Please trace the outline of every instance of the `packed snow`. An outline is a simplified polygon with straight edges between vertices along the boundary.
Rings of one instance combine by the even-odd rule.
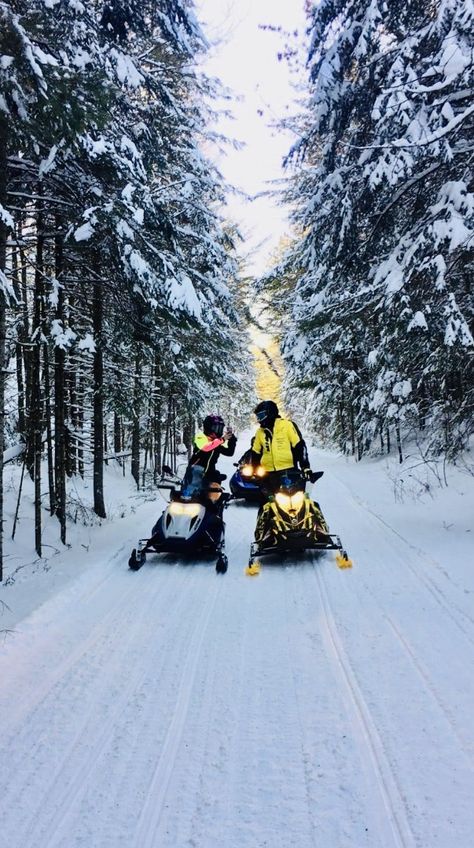
[[[31,554],[33,526],[27,481],[15,541],[8,546],[7,582],[1,588],[3,638],[0,645],[0,759],[0,845],[11,848],[265,848],[471,848],[473,843],[474,735],[472,727],[474,618],[473,527],[474,478],[467,468],[446,469],[448,486],[436,487],[415,458],[401,469],[391,461],[366,459],[361,463],[312,448],[312,467],[326,472],[313,488],[333,532],[338,532],[354,563],[352,569],[338,570],[333,553],[266,563],[254,578],[244,575],[257,509],[236,501],[226,510],[228,574],[216,576],[213,560],[181,561],[176,557],[151,555],[137,574],[127,568],[128,556],[138,537],[147,535],[166,501],[155,491],[137,493],[119,467],[106,467],[109,519],[98,526],[71,525],[69,550],[59,546],[57,522],[48,520],[44,561]],[[7,503],[12,511],[18,468],[6,467]],[[90,490],[77,484],[77,504],[90,500]],[[240,436],[235,459],[247,448],[250,434]],[[230,459],[219,464],[229,476],[234,470]]]

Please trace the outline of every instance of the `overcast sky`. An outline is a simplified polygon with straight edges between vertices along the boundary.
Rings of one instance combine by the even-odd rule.
[[[296,96],[290,84],[290,74],[286,61],[278,61],[277,55],[284,45],[283,37],[276,33],[259,29],[259,25],[268,24],[292,31],[304,32],[304,0],[196,0],[197,15],[212,46],[206,60],[205,69],[208,74],[218,77],[235,92],[236,98],[231,107],[235,120],[223,122],[220,127],[226,134],[245,142],[245,149],[238,151],[230,150],[218,159],[218,165],[226,180],[253,196],[269,187],[268,181],[280,178],[283,173],[281,163],[294,138],[288,133],[282,134],[269,127],[270,122],[285,115]],[[260,199],[252,202],[232,200],[230,206],[231,215],[237,219],[247,238],[248,246],[254,248],[259,242],[264,242],[248,267],[250,273],[259,274],[264,270],[270,253],[276,246],[280,237],[288,228],[283,210],[267,199]]]

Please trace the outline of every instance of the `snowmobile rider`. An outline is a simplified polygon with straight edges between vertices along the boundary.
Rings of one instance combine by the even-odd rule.
[[[204,478],[210,482],[221,482],[222,476],[215,468],[220,455],[233,456],[236,448],[237,438],[230,429],[224,432],[225,423],[222,417],[216,414],[210,414],[203,419],[203,431],[197,433],[194,439],[193,452],[190,462],[190,466],[200,466],[204,468]]]
[[[251,463],[254,467],[260,465],[266,470],[267,474],[264,479],[263,489],[268,493],[277,489],[281,471],[300,468],[307,480],[311,479],[311,471],[305,442],[298,427],[294,422],[280,417],[278,408],[275,402],[271,400],[264,400],[258,404],[254,411],[260,426],[255,435],[251,450]]]

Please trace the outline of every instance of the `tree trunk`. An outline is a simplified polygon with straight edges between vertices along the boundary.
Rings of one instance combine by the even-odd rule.
[[[42,429],[43,423],[41,389],[41,359],[42,337],[42,314],[44,291],[43,266],[44,242],[44,223],[42,209],[39,205],[37,216],[37,235],[35,265],[34,309],[32,330],[34,338],[32,357],[32,371],[31,375],[32,389],[29,423],[29,431],[27,451],[27,468],[34,481],[35,542],[35,549],[40,558],[42,554],[41,499],[41,468],[42,446]]]
[[[3,579],[3,463],[4,441],[5,411],[5,358],[6,336],[6,300],[2,285],[0,285],[0,456],[1,460],[0,477],[0,584]],[[7,122],[0,116],[0,202],[5,208],[7,191]],[[0,218],[0,272],[4,274],[6,263],[6,250],[7,228]]]
[[[54,417],[55,439],[54,469],[55,473],[56,512],[60,525],[60,536],[62,544],[66,544],[66,453],[65,430],[65,349],[56,345],[54,353]],[[63,238],[59,219],[56,223],[55,252],[55,276],[59,284],[55,319],[63,326],[64,318],[64,293],[62,285],[63,267]]]
[[[120,417],[116,411],[114,411],[114,453],[119,455],[122,451],[121,426],[121,421]],[[122,465],[123,460],[121,456],[118,460],[119,464]]]
[[[396,437],[399,460],[400,464],[403,463],[403,457],[401,439],[400,427],[398,423],[395,428],[396,430]]]
[[[160,395],[159,374],[159,362],[158,355],[156,353],[154,367],[154,387],[153,410],[153,433],[154,455],[154,482],[156,483],[161,472],[161,406],[162,400]]]
[[[49,352],[48,345],[44,343],[44,355],[43,357],[45,398],[44,403],[46,427],[47,448],[48,470],[49,496],[50,515],[54,515],[56,511],[56,499],[54,473],[53,448],[52,439],[52,420],[51,397],[51,391],[49,365]]]
[[[162,463],[162,468],[166,463],[167,454],[169,449],[170,427],[170,420],[171,422],[170,413],[170,400],[169,398],[165,430],[165,435],[163,448]]]
[[[103,408],[103,356],[102,343],[103,321],[103,295],[101,283],[95,279],[93,289],[93,326],[95,347],[93,367],[93,479],[94,501],[94,512],[101,518],[106,518],[103,484],[103,469],[104,457],[103,434],[104,419]]]
[[[75,430],[80,436],[76,438],[77,458],[77,469],[81,477],[84,478],[84,450],[83,446],[84,422],[84,414],[85,392],[86,380],[83,374],[78,378],[78,387],[74,421]],[[104,443],[104,450],[105,448],[105,441]]]
[[[16,337],[17,339],[15,347],[16,370],[17,384],[17,431],[23,437],[25,433],[25,390],[23,366],[23,352],[24,348],[22,344],[25,340],[22,326],[21,313],[19,313],[16,323]],[[20,277],[18,265],[18,251],[17,247],[13,247],[12,252],[12,280],[16,299],[18,304],[21,304],[22,297]]]
[[[356,452],[356,442],[355,429],[354,412],[352,400],[349,405],[350,413],[351,443],[352,455],[354,456]]]
[[[24,400],[23,404],[24,412],[24,425],[23,434],[25,439],[27,439],[29,414],[29,405],[32,393],[31,372],[31,349],[29,343],[30,330],[29,323],[27,283],[27,264],[25,252],[22,246],[23,232],[21,218],[18,225],[18,240],[20,244],[19,250],[21,267],[20,273],[21,287],[22,321],[21,339],[22,345],[22,353],[24,376]]]
[[[140,354],[137,346],[135,365],[134,394],[132,431],[132,445],[131,472],[138,489],[140,485],[139,475],[140,459],[140,379],[141,371]]]

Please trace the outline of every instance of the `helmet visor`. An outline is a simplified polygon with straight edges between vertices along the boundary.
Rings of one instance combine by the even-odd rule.
[[[269,414],[267,409],[261,409],[255,413],[258,421],[262,424],[269,416]]]
[[[220,438],[223,434],[224,430],[224,422],[222,421],[216,420],[212,422],[211,429],[215,436]]]

